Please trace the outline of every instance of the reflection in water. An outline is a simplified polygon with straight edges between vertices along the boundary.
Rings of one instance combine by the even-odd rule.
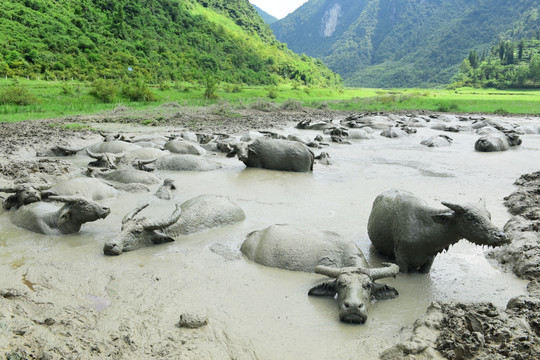
[[[454,142],[450,148],[432,149],[419,144],[422,139],[438,133],[429,129],[419,129],[418,134],[405,139],[376,138],[356,142],[352,145],[335,144],[326,150],[337,163],[332,166],[315,165],[313,174],[298,174],[246,168],[238,160],[219,157],[225,169],[203,173],[155,173],[162,178],[172,178],[178,186],[173,203],[153,198],[151,193],[127,194],[100,202],[113,210],[107,219],[83,225],[81,233],[67,236],[49,237],[19,229],[10,224],[8,213],[0,214],[0,270],[23,277],[23,283],[34,292],[34,285],[21,272],[20,265],[31,263],[35,273],[47,278],[47,287],[72,296],[100,313],[100,326],[117,321],[117,316],[136,317],[137,322],[160,321],[150,309],[158,309],[160,319],[176,318],[182,310],[201,310],[208,314],[211,323],[225,328],[232,338],[247,339],[261,359],[336,358],[360,354],[367,359],[376,358],[378,353],[398,341],[400,329],[413,323],[432,301],[489,301],[503,307],[511,297],[523,293],[525,284],[511,275],[502,273],[485,259],[482,249],[466,242],[461,242],[436,258],[430,274],[399,274],[396,278],[380,280],[394,286],[400,293],[398,298],[372,304],[366,325],[354,326],[339,323],[335,299],[307,297],[308,290],[326,277],[320,275],[267,268],[242,258],[238,249],[248,233],[275,224],[293,224],[334,231],[350,238],[358,244],[372,266],[379,266],[383,259],[371,249],[366,227],[372,203],[379,193],[392,187],[410,191],[435,206],[442,201],[474,201],[484,197],[496,225],[502,227],[509,217],[501,199],[513,191],[513,181],[522,174],[538,170],[535,156],[528,156],[540,147],[540,137],[524,136],[524,148],[497,154],[478,153],[472,150],[476,135],[468,133],[453,134]],[[143,249],[112,258],[103,256],[102,249],[105,241],[120,231],[122,217],[138,205],[150,201],[150,206],[141,215],[153,218],[167,217],[173,211],[175,202],[182,202],[205,193],[227,195],[244,209],[247,219],[239,224],[203,233],[177,237],[175,242]],[[103,297],[87,294],[108,294]]]

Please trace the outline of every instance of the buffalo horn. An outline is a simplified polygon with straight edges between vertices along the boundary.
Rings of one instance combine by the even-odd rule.
[[[363,271],[368,275],[374,280],[380,279],[388,277],[392,277],[396,276],[399,272],[399,266],[395,264],[391,263],[383,263],[384,267],[378,268],[364,269]]]
[[[17,185],[13,187],[9,187],[1,188],[0,186],[0,192],[7,193],[16,193],[22,190],[23,189],[23,185]]]
[[[164,229],[172,225],[177,222],[180,217],[181,213],[181,208],[180,204],[177,204],[175,210],[169,218],[158,222],[158,221],[155,222],[144,226],[145,230],[151,231],[154,230]]]
[[[92,152],[92,151],[88,149],[90,148],[86,148],[86,152],[88,156],[93,158],[95,159],[99,159],[101,158],[106,155],[103,153],[97,153],[97,154]]]
[[[444,206],[452,210],[456,213],[463,213],[465,212],[465,208],[462,206],[461,205],[447,202],[442,201],[444,202],[441,202]]]
[[[154,158],[146,160],[141,160],[137,159],[136,161],[140,164],[145,165],[150,164],[157,161],[157,157],[154,157]]]
[[[140,206],[135,209],[127,214],[126,214],[122,220],[122,225],[126,224],[126,223],[134,218],[137,214],[148,206],[149,206],[149,202],[145,204]]]
[[[334,268],[321,265],[319,265],[315,267],[314,272],[318,274],[325,275],[332,278],[338,278],[341,273],[341,270],[337,268]]]

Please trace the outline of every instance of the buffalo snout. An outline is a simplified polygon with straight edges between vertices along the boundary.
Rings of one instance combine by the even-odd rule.
[[[105,255],[117,256],[122,254],[122,247],[119,243],[115,242],[108,242],[104,245],[104,249],[103,250]]]

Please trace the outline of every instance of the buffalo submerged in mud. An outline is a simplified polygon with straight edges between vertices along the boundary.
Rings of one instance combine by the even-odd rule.
[[[9,209],[0,219],[52,202],[67,198],[61,192],[95,199],[102,211],[100,223],[86,225],[78,235],[62,237],[75,245],[62,248],[61,242],[32,242],[40,259],[22,267],[23,286],[30,284],[39,297],[39,316],[29,307],[24,307],[29,319],[36,320],[28,328],[56,323],[48,326],[51,353],[66,354],[70,348],[83,358],[90,349],[78,339],[94,337],[101,356],[136,356],[142,352],[154,358],[186,355],[190,345],[195,357],[202,358],[209,354],[224,354],[238,358],[273,358],[276,343],[284,344],[277,355],[284,358],[313,357],[332,357],[329,349],[342,348],[344,354],[364,353],[367,359],[375,358],[381,350],[394,344],[402,325],[410,323],[435,299],[472,300],[484,298],[502,305],[523,288],[488,265],[480,252],[470,250],[466,241],[434,262],[435,255],[463,237],[475,244],[499,246],[509,243],[508,237],[493,225],[484,204],[472,204],[456,199],[487,192],[475,181],[478,175],[499,185],[511,175],[490,176],[498,155],[514,156],[512,175],[530,165],[509,151],[491,156],[474,151],[473,120],[460,120],[458,132],[452,136],[452,147],[420,146],[420,138],[435,137],[451,125],[430,129],[424,124],[438,122],[437,118],[376,115],[338,121],[321,121],[274,140],[277,132],[261,131],[252,138],[221,134],[180,138],[164,133],[157,137],[113,136],[83,152],[83,140],[73,143],[69,159],[77,165],[88,165],[87,155],[112,160],[94,164],[107,169],[95,170],[111,177],[104,179],[53,177],[43,189],[32,180],[36,174],[28,174],[28,200],[20,190],[4,206]],[[209,320],[188,339],[158,314],[190,313],[200,308],[207,310]],[[0,289],[1,312],[9,330],[23,319],[4,303],[23,304],[34,299]],[[337,328],[335,306],[328,301],[306,300],[305,295],[336,297],[340,321],[363,326]],[[396,186],[420,191],[420,198],[403,191],[382,195],[370,213],[369,209],[375,193]],[[58,342],[70,315],[82,324],[64,344]],[[247,170],[216,150],[218,137],[225,150],[238,156],[247,166],[275,171]],[[406,129],[409,135],[394,139],[370,135],[385,128]],[[382,263],[376,252],[365,251],[370,239],[374,248],[396,260],[397,264]],[[427,206],[421,196],[457,200],[443,203],[441,208]],[[149,178],[146,191],[135,192],[130,182],[138,177]],[[328,159],[330,153],[332,160],[308,176],[294,172],[313,172],[314,158]],[[25,243],[20,241],[7,256],[16,264]],[[21,278],[16,266],[1,267],[9,279]],[[42,343],[41,334],[27,330],[24,341]],[[10,349],[21,349],[21,336],[9,336]],[[399,271],[432,271],[432,276],[399,275]],[[8,231],[25,240],[28,236],[24,230],[8,226]],[[436,179],[438,196],[421,185]],[[96,254],[117,255],[136,249],[141,251],[113,259]],[[325,148],[325,152],[317,157],[306,145]],[[495,205],[495,220],[497,224],[506,215]],[[492,203],[498,200],[498,186],[487,195]],[[390,200],[393,196],[408,204],[404,210]],[[159,335],[134,325],[144,321],[146,329],[160,329]],[[64,260],[53,267],[41,266],[57,261],[56,251]],[[534,138],[522,135],[531,147],[537,146]],[[61,219],[58,204],[50,217]],[[75,299],[82,306],[67,312]],[[141,170],[155,170],[150,174],[132,170],[134,166]],[[152,214],[146,218],[138,215],[145,209]],[[30,344],[24,357],[32,357]],[[119,268],[129,276],[117,276]],[[43,304],[50,295],[56,301]],[[235,206],[223,207],[224,199]],[[225,352],[212,352],[211,345]],[[270,225],[288,222],[299,225]],[[287,308],[286,318],[278,313]],[[452,278],[440,269],[452,271]],[[130,339],[125,344],[114,339]],[[216,191],[220,195],[201,195]],[[258,267],[245,258],[265,266]],[[470,251],[469,258],[459,255]],[[374,304],[375,300],[393,299]],[[14,185],[3,189],[20,189]],[[151,246],[168,242],[166,246]]]

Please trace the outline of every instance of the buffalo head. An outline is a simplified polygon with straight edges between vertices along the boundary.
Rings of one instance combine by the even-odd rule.
[[[36,186],[28,184],[23,184],[7,188],[0,188],[0,192],[13,193],[5,199],[3,205],[4,209],[8,210],[12,208],[18,209],[20,207],[31,203],[40,201],[47,196],[53,194],[50,192],[43,192],[51,187],[47,185]]]
[[[174,241],[174,239],[158,231],[163,230],[176,223],[180,217],[181,213],[180,205],[177,204],[174,212],[169,218],[159,221],[152,220],[144,218],[134,219],[137,214],[149,205],[148,203],[135,209],[129,213],[123,218],[121,232],[112,239],[106,242],[104,246],[104,253],[108,255],[119,255],[123,252],[135,250],[142,247]]]
[[[482,200],[477,204],[469,204],[471,203],[458,204],[446,202],[441,203],[452,211],[432,216],[432,219],[439,224],[448,225],[455,225],[460,236],[478,245],[486,245],[495,247],[504,245],[510,243],[510,240],[505,233],[498,229],[491,221],[491,216],[485,206],[485,202]]]
[[[82,224],[106,218],[110,213],[110,208],[102,206],[95,202],[80,196],[49,196],[45,201],[54,201],[64,203],[63,207],[58,210],[56,222],[58,227],[62,233],[74,233],[79,231]]]
[[[388,285],[375,283],[375,280],[383,278],[396,276],[399,272],[399,267],[394,264],[389,264],[385,263],[386,267],[380,268],[376,268],[348,267],[339,269],[323,266],[316,266],[315,272],[336,279],[331,281],[327,281],[311,289],[308,294],[315,296],[329,296],[333,297],[337,294],[340,321],[348,323],[361,324],[366,323],[367,317],[367,311],[372,298],[379,300],[395,298],[398,294],[397,290]]]
[[[96,153],[92,152],[88,147],[86,150],[88,156],[96,160],[89,163],[89,166],[105,168],[110,169],[116,169],[120,160],[125,157],[125,153],[118,154],[102,152],[103,153]]]
[[[227,157],[231,158],[237,155],[238,159],[243,162],[248,162],[249,152],[254,150],[249,149],[249,143],[247,142],[240,142],[235,144],[234,144],[229,147],[231,149],[229,153],[228,152]]]

